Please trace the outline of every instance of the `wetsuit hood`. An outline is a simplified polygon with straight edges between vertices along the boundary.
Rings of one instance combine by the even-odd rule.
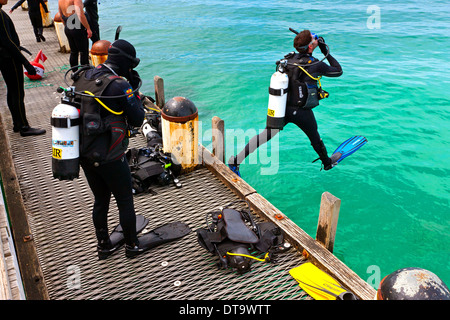
[[[113,42],[108,50],[108,57],[104,64],[105,64],[112,68],[117,74],[121,76],[128,77],[130,70],[135,68],[139,62],[139,60],[136,56],[136,50],[132,44],[125,40],[120,39]]]

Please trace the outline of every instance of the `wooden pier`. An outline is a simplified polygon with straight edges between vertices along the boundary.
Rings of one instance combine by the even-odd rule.
[[[136,195],[135,200],[136,212],[150,218],[149,230],[167,222],[184,221],[194,230],[205,226],[205,214],[238,199],[246,199],[258,220],[271,221],[281,227],[292,246],[290,250],[279,255],[276,264],[254,262],[251,273],[239,275],[229,270],[216,270],[217,259],[198,246],[195,231],[178,241],[155,248],[134,259],[127,259],[121,250],[105,260],[97,260],[95,238],[91,215],[93,198],[82,171],[80,178],[73,181],[59,181],[52,178],[51,161],[51,134],[50,117],[52,109],[59,103],[60,95],[56,93],[57,86],[64,85],[63,76],[68,67],[68,54],[61,53],[55,30],[51,27],[45,29],[46,42],[36,44],[27,13],[17,9],[12,16],[22,44],[35,55],[41,48],[48,59],[43,64],[46,70],[44,79],[36,82],[26,81],[25,104],[30,125],[47,129],[46,135],[34,137],[23,137],[12,131],[12,121],[6,103],[6,87],[0,85],[0,168],[5,200],[5,207],[0,200],[0,232],[2,243],[0,254],[0,299],[71,299],[75,300],[94,299],[168,299],[176,300],[237,299],[311,299],[289,274],[289,270],[309,260],[328,273],[362,300],[372,300],[376,291],[332,254],[340,204],[340,200],[325,191],[318,211],[319,224],[316,241],[243,180],[230,171],[223,161],[223,137],[224,123],[216,116],[213,120],[213,153],[199,145],[200,163],[197,169],[180,177],[183,186],[180,190],[172,186],[154,188],[154,194]],[[110,228],[119,221],[114,199],[111,204],[109,218]],[[155,86],[158,103],[164,103],[164,94],[160,78],[156,78]],[[130,140],[130,147],[146,147],[144,139],[141,135]],[[11,251],[12,238],[14,240],[17,264]],[[12,3],[2,9],[8,11]]]

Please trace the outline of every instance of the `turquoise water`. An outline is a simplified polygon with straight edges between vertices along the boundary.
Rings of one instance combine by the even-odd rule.
[[[330,92],[330,98],[314,109],[320,133],[330,153],[341,142],[353,135],[365,135],[370,143],[330,171],[320,171],[320,164],[310,162],[317,157],[305,136],[295,125],[288,125],[279,136],[241,166],[242,177],[259,192],[314,238],[316,230],[321,194],[327,190],[342,200],[334,253],[360,276],[376,287],[378,279],[402,267],[420,267],[432,271],[450,285],[450,218],[450,137],[449,133],[450,107],[450,68],[448,62],[450,47],[450,8],[447,1],[321,1],[211,0],[167,1],[134,0],[110,1],[102,0],[99,7],[102,38],[112,41],[117,25],[123,25],[121,36],[134,44],[142,61],[138,69],[145,82],[142,91],[153,95],[153,76],[158,75],[165,79],[166,99],[176,96],[186,96],[197,105],[203,130],[203,145],[210,145],[210,119],[216,115],[225,120],[227,132],[227,159],[247,142],[233,137],[239,131],[248,139],[265,126],[268,96],[267,89],[276,61],[292,50],[293,35],[287,28],[310,29],[323,36],[345,71],[341,78],[322,78],[323,88]],[[55,13],[57,2],[50,0],[50,6]],[[322,54],[317,50],[314,54],[320,59]]]

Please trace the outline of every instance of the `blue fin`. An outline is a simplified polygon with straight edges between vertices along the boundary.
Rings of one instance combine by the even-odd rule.
[[[239,170],[239,165],[236,165],[228,164],[229,167],[231,171],[232,171],[237,175],[240,177],[241,177]]]
[[[366,138],[363,136],[353,136],[341,144],[333,153],[331,157],[333,166],[337,164],[344,159],[355,152],[363,146],[368,142]]]

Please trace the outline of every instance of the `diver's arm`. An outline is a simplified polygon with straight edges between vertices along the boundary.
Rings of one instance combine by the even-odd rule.
[[[43,8],[46,13],[50,12],[48,10],[48,8],[44,0],[39,0],[39,1]]]
[[[337,77],[342,76],[343,72],[342,68],[339,63],[335,58],[331,56],[329,48],[325,43],[325,41],[323,37],[319,37],[318,44],[318,46],[321,51],[325,56],[330,65],[324,64],[326,63],[321,63],[319,67],[321,69],[320,72],[323,75],[329,77]]]
[[[328,53],[327,59],[330,65],[326,65],[328,64],[322,62],[319,66],[320,70],[320,74],[324,76],[331,77],[338,77],[342,75],[343,71],[341,66],[337,60],[329,54]]]
[[[11,13],[21,5],[25,2],[25,0],[21,0],[19,1],[11,8],[9,12]]]
[[[141,126],[144,120],[145,116],[145,112],[143,107],[142,102],[139,96],[135,94],[132,94],[130,98],[130,96],[126,98],[127,102],[124,109],[124,113],[126,114],[128,122],[131,126],[137,127]]]
[[[0,14],[1,15],[0,22],[0,43],[4,50],[8,52],[14,60],[18,61],[26,67],[29,67],[30,65],[29,61],[26,58],[21,52],[20,48],[20,44],[16,44],[11,38],[11,26],[5,17],[3,11]]]
[[[92,36],[92,32],[86,17],[83,10],[83,4],[82,0],[74,0],[74,3],[75,11],[81,23],[86,29],[88,34],[88,38],[90,38]]]
[[[140,98],[137,94],[133,93],[133,89],[129,82],[123,79],[119,79],[110,84],[107,90],[105,90],[105,94],[110,95],[124,95],[120,100],[119,104],[128,120],[128,124],[134,127],[138,127],[142,125],[145,117],[145,112]]]

